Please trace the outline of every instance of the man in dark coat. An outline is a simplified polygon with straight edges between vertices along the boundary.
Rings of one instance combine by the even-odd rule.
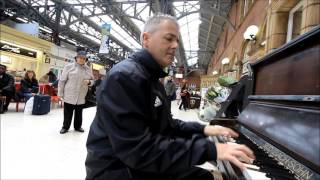
[[[4,104],[3,109],[4,112],[8,110],[8,107],[11,100],[14,95],[15,91],[14,78],[10,74],[6,73],[6,66],[2,64],[0,64],[0,96],[5,96],[6,98],[6,100]]]
[[[254,158],[251,150],[244,145],[232,144],[214,144],[205,137],[211,135],[223,135],[238,136],[235,132],[230,129],[219,126],[206,126],[193,122],[188,123],[178,120],[172,119],[165,90],[159,79],[167,75],[163,69],[172,63],[179,41],[179,28],[177,22],[172,16],[160,14],[147,20],[141,39],[143,48],[113,67],[108,73],[106,78],[101,84],[97,94],[97,112],[90,129],[87,142],[86,179],[105,180],[188,180],[194,179],[213,180],[213,175],[208,171],[195,166],[211,160],[228,160],[241,168],[245,167],[236,157],[241,157],[244,161],[249,162]]]

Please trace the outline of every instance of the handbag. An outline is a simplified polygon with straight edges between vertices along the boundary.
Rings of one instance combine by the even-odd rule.
[[[96,101],[96,97],[95,92],[91,89],[93,88],[89,87],[85,98],[85,103],[84,108],[87,108],[92,107],[97,105]]]

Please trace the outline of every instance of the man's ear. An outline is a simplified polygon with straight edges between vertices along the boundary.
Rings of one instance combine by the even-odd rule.
[[[143,47],[147,48],[149,43],[150,35],[150,33],[148,32],[143,32],[142,37],[143,41],[142,45],[143,43]]]

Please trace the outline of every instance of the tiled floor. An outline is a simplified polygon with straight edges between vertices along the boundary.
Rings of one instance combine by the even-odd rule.
[[[14,104],[12,104],[7,113],[0,115],[1,127],[1,179],[30,179],[34,180],[39,179],[84,179],[85,175],[85,168],[84,164],[86,156],[86,149],[85,145],[90,125],[94,117],[96,111],[96,107],[85,109],[83,115],[83,127],[86,131],[83,133],[76,132],[71,129],[68,134],[59,135],[63,120],[63,113],[61,108],[57,109],[52,109],[48,115],[37,116],[31,115],[24,115],[22,111],[23,107],[20,107],[20,112],[14,112]],[[187,121],[199,121],[197,115],[197,110],[189,110],[185,111],[179,110],[175,101],[172,104],[172,112],[175,118],[181,119]]]

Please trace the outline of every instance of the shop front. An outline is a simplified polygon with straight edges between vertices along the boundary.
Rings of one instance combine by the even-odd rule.
[[[26,70],[31,70],[35,71],[37,78],[39,78],[46,73],[49,66],[48,62],[46,62],[46,54],[50,53],[52,43],[46,41],[32,36],[28,34],[4,25],[0,25],[0,56],[1,56],[0,60],[1,64],[6,65],[8,70],[14,77],[24,76]]]

